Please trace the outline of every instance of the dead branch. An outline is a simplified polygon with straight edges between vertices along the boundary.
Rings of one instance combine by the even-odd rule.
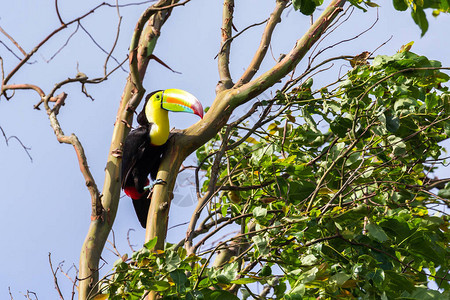
[[[53,268],[53,267],[51,259],[51,254],[49,251],[48,257],[49,263],[53,277],[54,281],[55,288],[57,291],[59,295],[60,299],[64,300],[64,298],[60,289],[58,282],[57,275],[56,275],[59,269],[59,265],[55,271]]]
[[[19,143],[22,147],[28,156],[31,162],[33,162],[33,160],[29,152],[32,149],[30,148],[25,146],[20,139],[16,136],[10,136],[8,137],[2,127],[0,125],[0,131],[1,131],[3,136],[5,140],[6,145],[9,146],[9,141],[12,139],[14,139],[19,142]]]
[[[22,59],[13,51],[15,50],[13,50],[7,46],[4,42],[0,40],[0,44],[1,44],[15,57],[20,61]]]
[[[109,58],[111,57],[114,50],[117,44],[119,37],[120,33],[120,29],[122,20],[122,16],[120,15],[120,11],[118,3],[118,0],[116,0],[116,5],[118,17],[118,23],[117,27],[115,40],[111,49],[108,54],[104,64],[104,76],[106,76],[107,72],[107,66]]]
[[[48,60],[44,59],[46,62],[47,63],[51,62],[68,44],[72,37],[77,33],[79,28],[80,28],[80,21],[79,23],[78,21],[77,26],[73,33],[68,37],[63,45],[51,56]],[[58,0],[54,0],[56,1]]]
[[[96,219],[101,218],[103,212],[103,208],[101,202],[100,194],[94,179],[90,171],[85,154],[84,149],[78,138],[75,134],[71,134],[70,136],[66,136],[61,128],[60,124],[57,118],[57,113],[59,112],[59,108],[53,111],[48,104],[49,95],[48,94],[44,100],[44,105],[50,120],[50,124],[53,129],[56,136],[57,140],[61,143],[71,144],[74,148],[78,159],[80,170],[82,174],[85,179],[86,185],[90,193],[91,197],[92,209],[91,218]],[[59,97],[65,99],[66,95],[63,92]],[[59,103],[63,103],[65,101],[61,99]]]
[[[16,46],[25,57],[27,54],[23,48],[11,37],[13,36],[10,36],[0,25],[0,32],[1,32]]]
[[[96,40],[92,35],[81,23],[82,22],[78,22],[81,28],[92,41],[100,50],[106,54],[107,54],[107,58],[111,57],[117,64],[121,64],[120,63],[112,54],[112,50],[113,52],[114,48],[110,51],[109,52],[104,49]],[[122,68],[121,68],[125,73],[126,71],[126,70]],[[120,27],[120,22],[119,25]]]
[[[25,294],[26,299],[31,300],[30,295],[30,294],[33,295],[35,300],[38,300],[37,294],[35,292],[27,290],[26,296]]]
[[[4,85],[3,88],[4,91],[11,90],[33,90],[37,92],[41,98],[45,97],[45,94],[41,88],[35,85],[31,84],[14,84],[12,85]]]
[[[115,234],[113,229],[111,229],[112,239],[112,241],[111,242],[108,238],[107,242],[113,247],[113,250],[109,249],[112,253],[118,257],[122,257],[122,256],[116,246],[115,239]]]
[[[47,41],[61,31],[66,28],[70,25],[83,19],[92,14],[99,8],[106,5],[105,2],[96,6],[88,12],[77,18],[76,18],[69,22],[62,25],[56,29],[52,32],[40,42],[28,53],[26,55],[19,63],[4,79],[2,83],[2,88],[0,91],[0,95],[4,94],[3,85],[7,84],[12,77],[42,46],[47,43]]]
[[[73,300],[75,296],[75,289],[77,289],[78,291],[77,280],[78,270],[75,265],[73,265],[65,272],[62,267],[62,261],[59,265],[59,269],[62,274],[68,279],[72,282],[72,295],[71,299]],[[72,279],[68,274],[73,267],[75,270],[75,279]]]
[[[58,4],[58,0],[55,0],[55,8],[57,15],[58,18],[61,24],[61,25],[65,25],[65,23],[62,19],[59,11]]]

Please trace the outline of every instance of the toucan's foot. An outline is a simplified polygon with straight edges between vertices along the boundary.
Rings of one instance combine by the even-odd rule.
[[[167,182],[161,179],[156,179],[153,183],[148,185],[144,187],[144,190],[149,190],[151,191],[155,185],[159,184],[163,185],[167,184]]]

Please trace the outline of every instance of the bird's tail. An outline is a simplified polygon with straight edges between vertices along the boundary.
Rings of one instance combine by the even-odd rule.
[[[141,197],[136,199],[132,199],[133,205],[137,216],[140,223],[143,228],[146,228],[147,218],[150,202],[149,196],[150,192],[151,191],[147,190],[141,195]]]

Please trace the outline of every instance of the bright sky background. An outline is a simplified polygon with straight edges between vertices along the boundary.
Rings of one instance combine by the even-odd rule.
[[[0,125],[7,134],[19,137],[24,144],[30,148],[31,161],[18,143],[12,139],[8,147],[0,135],[0,228],[1,246],[0,299],[9,299],[8,286],[16,300],[22,298],[28,290],[36,293],[40,299],[57,299],[47,255],[51,251],[54,269],[61,261],[66,272],[73,264],[78,265],[79,254],[90,220],[90,197],[80,172],[72,146],[59,144],[54,135],[45,112],[32,109],[40,99],[34,91],[18,91],[11,101],[0,99]],[[180,88],[191,92],[207,107],[213,102],[218,77],[215,56],[219,49],[222,3],[218,0],[192,0],[187,6],[176,8],[163,28],[155,53],[163,61],[181,74],[175,74],[152,60],[143,86],[150,92],[157,89]],[[127,73],[119,70],[100,86],[88,85],[88,91],[95,99],[94,103],[80,92],[79,84],[67,85],[55,94],[65,91],[69,95],[58,117],[66,134],[75,133],[84,145],[90,167],[100,189],[104,179],[104,169],[119,101],[125,84]],[[413,22],[408,12],[394,12],[391,1],[376,1],[385,4],[379,11],[380,20],[373,29],[355,41],[342,44],[323,54],[322,58],[340,55],[357,55],[364,51],[372,51],[392,37],[392,39],[375,53],[393,55],[404,44],[415,41],[412,51],[440,61],[446,66],[450,66],[449,16],[441,16],[436,20],[429,15],[430,29],[424,38],[420,38],[420,30]],[[80,28],[67,45],[50,63],[46,63],[76,29],[75,23],[51,39],[29,62],[37,62],[22,68],[9,83],[32,83],[49,92],[55,83],[76,75],[77,67],[91,78],[101,77],[106,56]],[[0,25],[28,52],[59,25],[53,0],[2,1],[0,13]],[[283,21],[277,28],[271,47],[274,58],[287,53],[308,27],[309,19],[289,8],[282,14]],[[127,241],[127,231],[131,228],[136,229],[129,235],[133,245],[142,245],[145,231],[140,228],[129,198],[122,198],[114,226],[116,245],[121,254],[130,253]],[[117,11],[113,8],[104,7],[80,22],[103,48],[109,51],[115,39],[118,20]],[[236,0],[234,24],[238,30],[266,19],[274,7],[274,1],[262,0]],[[236,79],[247,66],[259,42],[262,26],[250,30],[233,43],[231,58],[232,75]],[[353,37],[369,27],[376,19],[376,9],[371,9],[367,14],[355,10],[349,21],[329,36],[321,47]],[[190,174],[182,174],[178,183],[184,189],[173,201],[169,227],[187,221],[195,206],[189,183],[192,179]],[[113,55],[120,61],[126,57],[131,36],[137,20],[145,6],[131,6],[119,9],[123,18],[119,41]],[[87,12],[101,1],[79,1],[59,0],[59,7],[63,20],[67,22]],[[197,121],[194,115],[172,114],[171,125],[181,129]],[[6,74],[19,62],[1,43],[0,51]],[[169,230],[168,242],[177,242],[184,237],[184,226]],[[103,275],[110,271],[116,258],[106,249],[102,257],[109,263],[100,271]],[[59,282],[66,298],[70,298],[71,282],[59,273]],[[266,70],[275,63],[269,52],[261,70]],[[0,40],[16,53],[20,54],[5,36],[0,33]],[[322,82],[332,82],[338,75],[329,72]],[[342,73],[349,69],[348,64],[342,62]],[[110,59],[108,71],[115,67],[115,62]],[[441,169],[440,176],[449,176]],[[121,4],[134,2],[122,0]],[[304,62],[297,69],[301,72]]]

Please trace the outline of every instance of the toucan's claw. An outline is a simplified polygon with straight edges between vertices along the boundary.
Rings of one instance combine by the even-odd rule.
[[[163,185],[167,184],[167,182],[161,179],[157,179],[153,182],[153,186],[157,184],[159,184]]]
[[[144,187],[144,190],[148,190],[152,191],[155,185],[159,184],[163,185],[167,184],[167,182],[161,179],[156,179],[154,182]]]

